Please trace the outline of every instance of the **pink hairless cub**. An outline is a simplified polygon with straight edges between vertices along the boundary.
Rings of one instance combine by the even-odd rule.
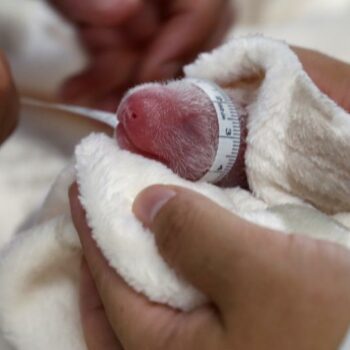
[[[222,142],[231,142],[231,137],[236,136],[236,151],[232,155],[229,147],[229,153],[223,155],[232,161],[226,164],[226,172],[212,182],[222,186],[236,186],[247,187],[244,161],[247,113],[243,107],[239,105],[233,95],[233,91],[229,89],[221,90],[215,86],[216,100],[206,92],[206,88],[212,88],[213,84],[204,82],[197,84],[188,78],[163,84],[153,83],[139,86],[129,91],[122,101],[117,114],[119,122],[116,132],[116,137],[120,147],[125,149],[162,162],[183,178],[194,181],[202,179],[212,167],[222,146]],[[228,117],[224,110],[227,104],[236,111],[238,130],[220,125],[219,114],[223,113],[223,119]],[[217,170],[220,171],[223,166],[219,165]],[[227,103],[226,105],[221,103],[224,99]],[[226,125],[230,125],[230,121],[226,120]]]

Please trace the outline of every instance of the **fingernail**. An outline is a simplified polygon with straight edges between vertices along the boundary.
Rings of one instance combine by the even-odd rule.
[[[134,203],[133,209],[136,216],[143,224],[149,227],[153,222],[155,218],[159,212],[165,205],[171,199],[176,196],[177,193],[175,191],[163,186],[154,186],[145,190],[139,194]]]

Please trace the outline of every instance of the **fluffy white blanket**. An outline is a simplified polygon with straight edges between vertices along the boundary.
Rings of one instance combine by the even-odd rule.
[[[17,350],[66,349],[86,349],[83,339],[78,309],[78,282],[81,253],[79,242],[70,218],[66,194],[69,185],[76,178],[80,187],[81,197],[94,238],[110,263],[125,279],[129,284],[152,300],[188,311],[206,299],[173,272],[158,255],[153,236],[132,215],[131,206],[135,197],[143,188],[156,183],[174,184],[190,188],[206,195],[222,206],[247,219],[286,232],[298,232],[318,238],[331,240],[350,247],[349,215],[350,173],[350,115],[321,93],[305,73],[295,54],[283,43],[258,36],[234,40],[210,54],[204,54],[193,64],[186,68],[186,76],[210,79],[222,86],[234,86],[250,99],[246,163],[246,170],[253,194],[238,188],[222,189],[206,183],[191,183],[180,178],[163,165],[119,149],[114,140],[102,134],[94,134],[83,140],[75,150],[75,159],[58,178],[31,228],[18,234],[0,253],[0,329],[7,342]],[[247,84],[247,78],[253,83]]]

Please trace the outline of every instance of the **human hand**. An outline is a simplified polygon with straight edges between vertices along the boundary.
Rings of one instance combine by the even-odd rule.
[[[0,51],[0,144],[5,141],[7,137],[11,134],[15,127],[17,123],[18,116],[19,106],[18,96],[12,79],[9,66],[4,55]]]
[[[159,251],[168,263],[192,284],[208,296],[211,303],[188,313],[182,312],[150,302],[127,286],[108,264],[92,239],[77,194],[77,186],[71,188],[70,198],[73,221],[80,237],[86,261],[83,265],[81,284],[81,314],[88,349],[169,349],[180,350],[193,349],[319,349],[337,349],[350,323],[350,281],[347,277],[350,272],[350,252],[340,246],[295,235],[286,235],[254,225],[239,218],[200,195],[184,189],[174,187],[154,186],[141,193],[134,204],[134,212],[141,221],[154,232]]]
[[[91,57],[90,66],[81,73],[67,81],[63,88],[62,93],[63,98],[68,101],[82,103],[105,109],[115,109],[121,96],[130,86],[147,81],[170,79],[179,75],[183,65],[191,61],[199,52],[216,46],[222,39],[231,25],[233,16],[230,1],[226,0],[173,0],[169,1],[159,0],[50,0],[77,28],[81,38]]]
[[[350,113],[350,64],[341,61],[316,51],[298,47],[291,47],[293,51],[297,54],[305,70],[320,90],[336,102],[336,103]]]

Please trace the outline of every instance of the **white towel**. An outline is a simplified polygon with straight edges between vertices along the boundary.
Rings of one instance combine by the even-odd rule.
[[[202,193],[227,209],[252,221],[285,232],[298,232],[318,238],[331,240],[350,247],[350,232],[343,223],[349,223],[350,166],[349,157],[350,115],[321,93],[306,75],[294,53],[283,43],[261,37],[250,37],[235,40],[209,54],[203,55],[185,70],[187,76],[210,79],[224,87],[234,86],[249,99],[248,145],[246,155],[246,169],[252,193],[239,188],[223,189],[204,183],[193,183],[180,178],[163,165],[119,149],[115,140],[101,134],[94,134],[83,140],[76,149],[74,160],[58,178],[32,228],[19,234],[0,254],[0,332],[16,350],[85,349],[78,309],[78,284],[81,253],[80,245],[71,221],[66,192],[76,177],[80,188],[81,198],[95,240],[110,263],[131,286],[151,299],[184,310],[188,310],[204,302],[206,298],[180,278],[169,268],[158,254],[152,234],[137,221],[130,210],[137,193],[149,185],[159,183],[180,185]],[[253,83],[248,84],[246,78],[257,78]]]

